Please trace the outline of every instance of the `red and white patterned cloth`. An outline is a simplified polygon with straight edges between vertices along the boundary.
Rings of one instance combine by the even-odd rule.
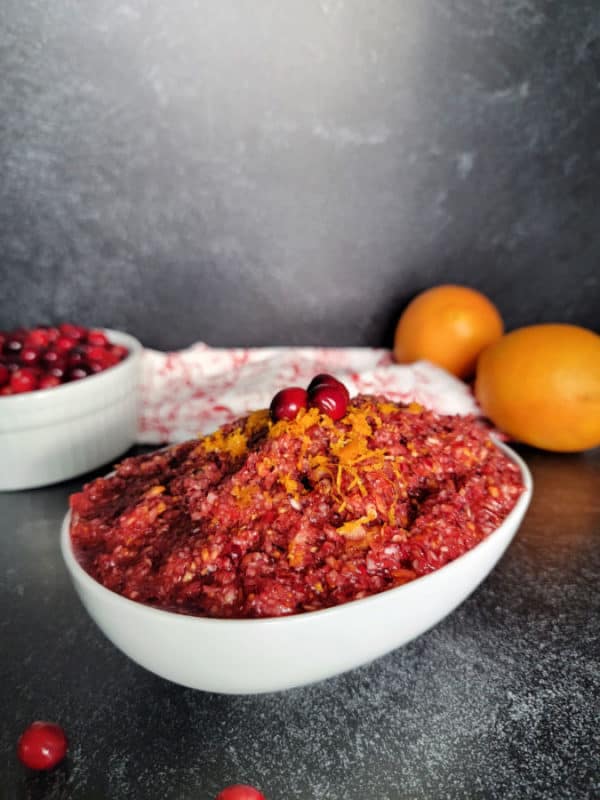
[[[275,347],[271,348],[231,349],[212,348],[200,342],[180,352],[166,353],[150,350],[143,352],[142,405],[138,442],[152,444],[181,441],[209,431],[251,410],[268,407],[274,394],[285,386],[306,386],[315,375],[322,372],[331,373],[344,382],[352,394],[359,392],[384,394],[393,400],[404,402],[415,401],[438,412],[450,414],[480,414],[479,409],[468,386],[445,371],[425,361],[409,365],[394,364],[389,350],[364,348]]]

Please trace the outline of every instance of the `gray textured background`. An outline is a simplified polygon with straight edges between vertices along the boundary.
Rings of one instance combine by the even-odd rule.
[[[320,343],[388,344],[394,320],[411,295],[434,282],[452,280],[484,288],[499,305],[510,327],[542,320],[574,321],[598,329],[600,317],[597,212],[600,178],[600,9],[597,0],[421,0],[151,0],[1,0],[0,19],[0,326],[68,319],[129,329],[150,346],[177,347],[200,338],[214,344]]]

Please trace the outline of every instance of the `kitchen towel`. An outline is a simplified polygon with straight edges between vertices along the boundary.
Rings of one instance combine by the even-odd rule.
[[[267,348],[213,348],[201,342],[181,351],[166,353],[150,350],[144,352],[142,374],[142,404],[138,437],[138,443],[153,444],[176,442],[209,432],[251,410],[268,407],[274,394],[287,386],[306,386],[317,373],[327,372],[344,382],[352,395],[358,392],[385,395],[394,401],[415,402],[444,414],[481,414],[469,386],[442,369],[424,361],[403,365],[394,364],[390,350],[365,348],[275,347]]]

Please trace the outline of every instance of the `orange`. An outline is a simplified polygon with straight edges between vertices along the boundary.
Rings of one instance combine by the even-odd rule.
[[[502,318],[493,303],[483,294],[466,286],[442,285],[425,291],[412,300],[400,317],[395,331],[394,356],[399,363],[409,363],[422,359],[428,360],[463,378],[474,374],[477,358],[484,348],[501,337],[504,329]]]
[[[576,452],[600,445],[600,336],[589,330],[569,324],[541,324],[522,328],[509,333],[483,352],[478,362],[475,392],[483,412],[500,428],[516,439],[539,448],[556,451]]]

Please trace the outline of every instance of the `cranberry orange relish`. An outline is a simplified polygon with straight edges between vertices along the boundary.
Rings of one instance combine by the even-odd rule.
[[[97,479],[71,498],[71,537],[77,557],[90,575],[106,587],[131,599],[181,613],[232,618],[281,616],[330,607],[396,587],[437,569],[468,551],[498,527],[515,504],[523,489],[519,469],[490,441],[487,430],[471,417],[443,416],[413,404],[406,406],[373,396],[359,396],[350,401],[339,420],[309,402],[289,420],[266,410],[253,413],[205,437],[122,462],[112,477]]]

